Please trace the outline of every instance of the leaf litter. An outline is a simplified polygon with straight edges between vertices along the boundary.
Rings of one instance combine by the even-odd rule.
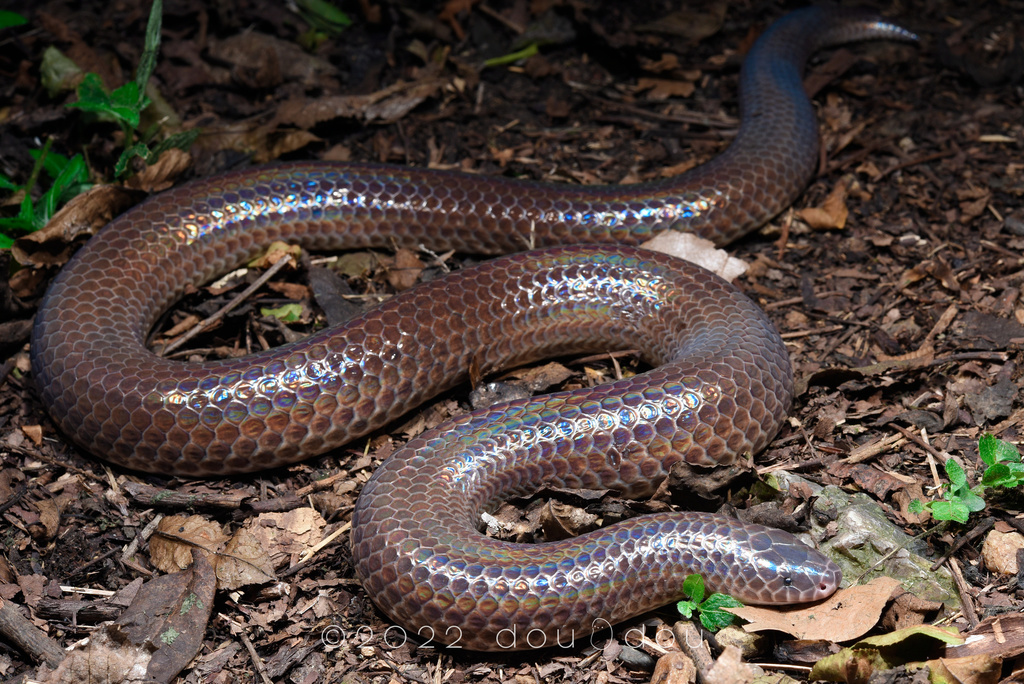
[[[908,501],[933,495],[942,459],[957,458],[970,479],[980,472],[976,443],[984,430],[1020,442],[1021,424],[1019,349],[1024,339],[1024,309],[1021,303],[1024,169],[1011,153],[1022,139],[1019,88],[975,84],[976,70],[947,71],[929,55],[878,44],[837,52],[807,77],[822,112],[825,172],[798,200],[794,220],[783,217],[728,251],[751,265],[738,282],[772,315],[788,343],[800,383],[793,419],[758,462],[771,472],[800,471],[817,483],[864,490],[898,524],[916,535],[927,522],[909,512]],[[166,32],[158,76],[180,124],[204,128],[190,154],[144,170],[133,186],[151,192],[191,175],[208,175],[246,160],[267,161],[283,155],[383,161],[560,180],[611,183],[662,177],[719,154],[735,121],[735,64],[770,16],[719,4],[651,20],[627,5],[592,9],[554,2],[604,50],[591,52],[569,38],[509,68],[476,68],[495,51],[493,37],[544,14],[549,3],[517,3],[495,10],[480,3],[449,3],[444,14],[408,13],[391,25],[367,2],[363,23],[311,55],[298,49],[278,6],[251,18],[217,9],[168,8],[169,19],[210,28],[206,46],[195,33]],[[121,588],[163,566],[147,626],[129,638],[124,629],[34,618],[33,629],[70,642],[87,631],[126,667],[153,667],[152,677],[167,682],[205,644],[209,647],[191,666],[211,676],[306,675],[327,681],[385,679],[646,681],[650,672],[616,648],[497,661],[492,657],[392,649],[380,640],[384,624],[347,569],[344,530],[359,484],[404,439],[467,409],[465,395],[449,395],[415,413],[392,431],[267,478],[203,484],[156,480],[174,496],[124,499],[130,479],[62,445],[31,393],[22,347],[28,327],[21,326],[4,349],[11,366],[0,378],[0,497],[13,535],[0,564],[0,597],[31,610],[73,588]],[[967,541],[947,563],[963,578],[959,597],[973,610],[955,615],[868,584],[870,609],[835,608],[848,632],[815,635],[810,617],[768,631],[785,654],[785,633],[848,643],[835,654],[843,672],[887,669],[894,681],[911,681],[914,660],[937,677],[1011,676],[1021,626],[999,612],[1019,608],[1023,590],[981,558],[981,542]],[[84,70],[99,72],[109,88],[129,76],[141,42],[114,45],[98,24],[75,22],[61,7],[44,3],[38,17],[45,31],[0,45],[0,66],[18,77],[3,86],[15,105],[0,113],[10,135],[0,136],[0,157],[17,160],[35,135],[57,135],[65,150],[87,142],[99,178],[117,154],[98,130],[70,125],[18,61],[55,43]],[[3,324],[27,320],[48,277],[82,239],[135,198],[112,186],[102,186],[16,255],[21,271],[1,252],[11,277],[0,284]],[[675,500],[668,487],[655,502],[622,502],[606,493],[548,492],[549,500],[509,503],[498,512],[506,534],[527,540],[572,533]],[[199,335],[192,356],[232,356],[286,341],[288,324],[263,321],[259,312],[311,301],[302,263],[295,274],[278,274],[218,327]],[[444,270],[428,254],[372,252],[346,256],[343,299],[360,307]],[[556,387],[570,388],[641,371],[629,354],[564,363],[553,377]],[[255,278],[246,273],[225,289],[190,291],[166,326],[204,318]],[[964,8],[943,3],[907,12],[924,32],[941,35]],[[198,521],[174,520],[168,533],[150,534],[154,504],[174,513],[204,507]],[[118,16],[106,24],[143,26],[146,11],[95,6],[95,16]],[[316,638],[334,626],[364,638],[329,652]],[[1013,499],[993,503],[999,525],[1015,529],[1022,509]],[[961,631],[962,646],[911,625],[938,620]],[[956,34],[1004,30],[985,12],[976,22],[960,20]],[[806,521],[814,491],[779,503]],[[889,627],[892,644],[860,638],[873,620]],[[186,592],[209,597],[175,623],[169,607],[189,605]],[[958,530],[929,537],[933,555],[958,542]],[[22,671],[30,661],[4,654],[0,667]],[[747,672],[732,655],[722,658],[720,672]],[[903,649],[911,658],[899,666],[883,654]],[[625,54],[645,70],[622,74]],[[519,378],[528,392],[550,383]],[[459,50],[449,50],[453,34],[467,36]],[[213,603],[226,618],[203,617]],[[984,653],[961,650],[984,643]]]

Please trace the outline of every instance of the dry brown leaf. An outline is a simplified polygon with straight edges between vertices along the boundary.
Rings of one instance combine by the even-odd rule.
[[[387,273],[387,281],[398,291],[409,289],[416,284],[425,265],[414,252],[404,248],[400,248],[395,253],[392,264]]]
[[[1001,680],[1002,659],[984,655],[976,655],[959,658],[943,658],[927,661],[922,664],[923,668],[929,670],[930,674],[929,681],[946,682],[955,682],[959,684],[995,684]],[[1002,681],[1012,682],[1021,680],[1012,676]]]
[[[643,248],[668,254],[681,258],[701,266],[730,282],[747,271],[747,264],[741,260],[732,257],[724,250],[718,249],[711,241],[689,233],[681,233],[670,229],[641,244]]]
[[[293,259],[293,266],[298,261],[301,256],[302,250],[300,246],[296,245],[291,245],[285,242],[279,241],[273,241],[261,255],[250,261],[247,265],[251,268],[256,268],[265,269],[275,264],[282,259],[291,256]]]
[[[728,6],[727,2],[721,0],[702,5],[702,11],[698,11],[683,9],[672,12],[648,23],[637,25],[634,30],[668,34],[682,37],[687,40],[696,42],[711,36],[718,32],[722,27]]]
[[[46,535],[46,539],[53,539],[56,535],[58,531],[60,522],[60,511],[56,500],[52,499],[43,499],[33,502],[39,514],[39,521],[45,529]]]
[[[650,680],[651,684],[689,684],[696,680],[696,669],[692,660],[681,651],[673,651],[664,654],[658,659]]]
[[[847,641],[861,637],[874,627],[894,591],[902,586],[898,580],[886,577],[880,577],[865,585],[861,585],[838,591],[826,601],[808,607],[772,608],[749,606],[724,609],[750,622],[742,627],[749,632],[772,630],[780,631],[800,639],[825,639],[838,642]]]
[[[168,516],[161,521],[157,529],[158,534],[154,535],[149,542],[150,558],[153,565],[164,572],[173,573],[188,567],[192,562],[192,552],[194,548],[202,549],[212,555],[219,552],[228,538],[221,530],[220,526],[198,515],[194,515],[187,518],[180,516]]]
[[[91,634],[86,644],[71,651],[61,664],[51,672],[36,679],[51,684],[106,684],[110,682],[146,682],[146,670],[157,648],[151,641],[138,645],[133,644],[118,624],[108,623]]]
[[[812,207],[803,209],[798,212],[799,217],[811,227],[818,230],[833,229],[840,230],[844,228],[849,212],[846,202],[848,194],[848,181],[843,178],[833,189],[820,207]]]
[[[164,151],[156,162],[147,166],[144,170],[128,179],[125,183],[126,187],[151,193],[159,192],[172,186],[181,174],[191,166],[192,162],[191,155],[177,148],[171,148]]]
[[[694,93],[696,87],[694,83],[690,81],[647,77],[638,79],[637,86],[637,92],[647,91],[648,98],[654,100],[663,100],[673,97],[688,97]]]
[[[305,507],[281,513],[264,513],[247,523],[249,531],[258,540],[265,552],[271,568],[297,563],[300,555],[304,552],[314,547],[322,540],[326,522],[315,509]]]
[[[202,645],[216,590],[216,577],[205,553],[195,548],[189,569],[155,578],[143,584],[128,607],[117,621],[134,644],[152,643],[159,646],[145,670],[146,678],[159,682],[169,682],[192,660]]]
[[[223,552],[214,557],[213,562],[216,572],[218,588],[229,590],[252,584],[262,584],[276,580],[270,557],[259,539],[249,529],[240,528],[227,544]]]
[[[54,215],[47,225],[40,230],[17,239],[11,249],[13,257],[22,265],[41,266],[61,266],[68,260],[72,252],[72,242],[77,238],[92,235],[135,202],[137,194],[120,186],[100,185],[76,196]]]
[[[282,125],[294,125],[304,129],[311,128],[317,124],[337,118],[350,118],[367,122],[381,120],[387,122],[399,119],[443,87],[447,81],[437,78],[428,78],[415,82],[401,82],[368,95],[322,97],[314,99],[303,98],[286,101],[279,107],[271,126],[275,129]]]
[[[41,425],[37,424],[31,425],[23,425],[20,430],[32,441],[35,446],[42,446],[42,430]]]

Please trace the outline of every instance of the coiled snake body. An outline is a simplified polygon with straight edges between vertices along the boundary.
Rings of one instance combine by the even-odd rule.
[[[444,643],[485,650],[563,643],[678,598],[683,576],[698,571],[712,588],[753,603],[811,601],[832,593],[841,578],[836,566],[786,533],[707,514],[673,513],[638,517],[571,540],[524,546],[486,538],[475,529],[481,511],[503,498],[549,485],[611,489],[633,497],[651,493],[674,463],[724,464],[765,447],[788,411],[793,386],[787,351],[765,314],[731,286],[687,262],[628,246],[670,228],[692,231],[721,243],[751,231],[786,207],[807,183],[818,161],[814,112],[802,89],[801,73],[808,55],[820,47],[865,38],[913,38],[900,27],[859,14],[808,8],[780,20],[760,38],[744,64],[740,87],[742,122],[738,137],[724,154],[680,177],[632,186],[570,187],[383,165],[311,163],[251,169],[197,181],[154,197],[114,221],[87,244],[57,276],[35,318],[31,369],[59,428],[85,449],[112,462],[150,472],[211,476],[273,467],[318,454],[379,428],[439,392],[464,380],[472,363],[485,372],[557,354],[638,346],[654,370],[607,385],[520,401],[470,413],[423,434],[382,464],[362,490],[352,520],[352,549],[358,575],[373,600],[398,623]],[[145,348],[145,336],[159,314],[187,289],[252,258],[271,240],[290,240],[318,250],[401,244],[476,253],[516,252],[528,244],[549,249],[502,258],[403,293],[356,320],[277,349],[240,359],[185,364],[158,358]]]

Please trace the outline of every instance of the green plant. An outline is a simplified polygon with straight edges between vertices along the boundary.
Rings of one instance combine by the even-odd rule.
[[[733,607],[741,607],[743,604],[733,597],[719,593],[713,593],[705,599],[705,583],[703,577],[693,573],[685,579],[683,585],[683,592],[690,600],[682,600],[677,603],[677,608],[684,617],[689,618],[696,612],[703,626],[711,632],[715,632],[731,624],[735,620],[736,616],[722,609]]]
[[[13,12],[0,10],[0,29],[23,25],[27,23],[27,19],[23,15]]]
[[[909,510],[914,513],[929,511],[936,520],[950,520],[965,524],[971,513],[983,510],[986,506],[983,496],[986,489],[998,487],[1013,488],[1024,482],[1024,467],[1019,451],[1014,445],[996,438],[991,434],[984,434],[979,441],[979,456],[986,466],[978,484],[969,487],[966,475],[962,467],[952,459],[947,460],[944,466],[949,482],[944,488],[943,500],[934,500],[923,503],[916,499],[911,502]]]
[[[129,163],[133,157],[138,157],[151,164],[166,150],[173,147],[187,149],[199,134],[197,129],[176,133],[153,145],[153,139],[158,130],[157,126],[146,132],[139,132],[142,112],[152,102],[146,94],[147,86],[154,70],[159,49],[162,11],[162,0],[154,0],[147,24],[144,49],[133,80],[112,91],[107,91],[97,73],[87,73],[78,86],[78,101],[67,105],[87,111],[116,122],[122,129],[125,147],[115,165],[115,176],[120,178],[126,175]]]
[[[56,211],[57,207],[88,188],[88,169],[81,154],[69,158],[49,150],[52,141],[48,139],[42,150],[33,150],[29,153],[35,158],[35,163],[28,181],[25,185],[18,185],[0,173],[0,190],[7,190],[13,193],[24,192],[18,214],[12,217],[0,217],[0,249],[9,248],[13,243],[17,233],[34,231],[44,226]],[[32,199],[32,191],[43,171],[53,182],[36,204]]]

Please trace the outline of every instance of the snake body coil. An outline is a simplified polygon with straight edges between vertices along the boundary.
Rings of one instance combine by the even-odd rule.
[[[627,495],[650,494],[676,461],[717,465],[764,448],[786,415],[793,387],[785,346],[763,312],[731,286],[684,261],[627,246],[578,246],[585,243],[635,244],[672,227],[725,243],[765,222],[794,200],[817,166],[817,125],[800,80],[808,54],[824,46],[866,38],[913,38],[901,28],[860,14],[807,8],[779,21],[758,41],[745,62],[740,85],[742,123],[737,139],[723,155],[677,178],[630,186],[570,187],[383,165],[311,163],[252,169],[200,180],[152,198],[112,222],[83,248],[55,279],[35,320],[31,365],[43,398],[60,428],[86,450],[115,463],[150,472],[211,476],[268,468],[318,454],[379,428],[439,392],[464,380],[472,363],[485,372],[557,354],[638,346],[654,370],[610,385],[516,402],[468,414],[419,436],[383,464],[364,487],[353,515],[352,548],[357,571],[373,601],[399,623],[445,643],[486,650],[554,645],[677,599],[682,576],[699,571],[711,587],[750,602],[796,602],[826,597],[839,583],[839,569],[788,534],[714,515],[681,513],[639,517],[571,540],[521,546],[486,538],[475,530],[480,512],[506,496],[534,491],[543,484],[612,489]],[[289,240],[317,250],[400,245],[479,253],[515,252],[528,243],[551,249],[502,258],[403,293],[356,320],[293,344],[241,359],[184,364],[155,357],[145,347],[145,336],[161,312],[191,287],[250,259],[272,240]]]

